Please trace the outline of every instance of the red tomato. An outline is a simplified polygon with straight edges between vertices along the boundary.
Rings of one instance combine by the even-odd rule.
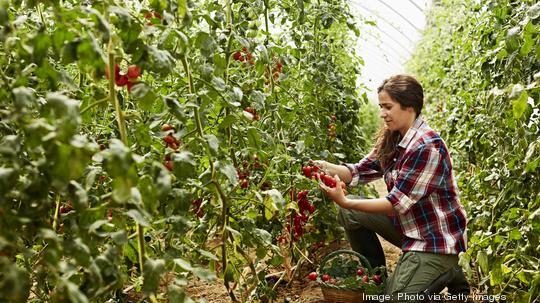
[[[170,161],[165,161],[164,164],[165,167],[170,171],[174,170],[173,169],[173,162],[169,160]]]
[[[174,130],[173,126],[172,126],[169,124],[163,124],[162,128],[160,129],[165,132],[166,131]]]
[[[315,281],[317,279],[318,275],[316,272],[312,272],[308,275],[308,279],[312,281]]]
[[[132,65],[128,67],[127,77],[128,76],[130,78],[136,78],[140,76],[141,72],[141,68],[136,65]]]
[[[306,166],[302,168],[303,173],[307,178],[311,178],[312,174],[312,168],[310,166]]]
[[[328,274],[324,274],[322,277],[322,279],[325,283],[326,282],[330,280],[330,276]]]

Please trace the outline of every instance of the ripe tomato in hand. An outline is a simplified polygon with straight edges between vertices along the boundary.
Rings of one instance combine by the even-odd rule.
[[[141,72],[141,68],[136,65],[131,65],[128,67],[128,71],[127,74],[128,78],[136,78],[140,76]]]
[[[303,173],[307,178],[311,178],[312,174],[312,168],[310,166],[306,166],[302,168]]]

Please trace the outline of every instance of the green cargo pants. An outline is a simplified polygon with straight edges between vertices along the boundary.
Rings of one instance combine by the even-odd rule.
[[[421,295],[416,295],[425,289],[439,276],[458,264],[458,255],[447,255],[423,252],[408,251],[403,253],[398,262],[396,268],[387,281],[386,289],[385,293],[393,296],[394,301],[401,301],[408,302],[421,301]],[[353,249],[366,257],[374,267],[376,266],[385,265],[384,252],[375,233],[381,236],[394,245],[400,248],[402,241],[400,232],[396,229],[388,217],[383,214],[372,214],[354,210],[339,208],[338,221],[345,229],[347,237]]]

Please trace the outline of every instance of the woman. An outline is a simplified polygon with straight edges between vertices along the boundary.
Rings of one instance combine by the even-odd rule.
[[[337,184],[343,181],[353,186],[359,183],[366,183],[383,177],[389,193],[386,197],[374,199],[357,199],[346,196],[340,186],[330,188],[321,183],[319,188],[340,207],[338,220],[344,227],[352,248],[366,257],[373,266],[385,265],[384,253],[376,233],[402,249],[403,253],[392,276],[387,282],[386,293],[401,299],[403,294],[414,294],[422,292],[440,276],[457,266],[459,253],[466,250],[466,214],[459,200],[450,157],[446,145],[439,135],[424,122],[420,114],[423,106],[423,88],[416,79],[407,75],[396,75],[385,80],[378,90],[379,105],[381,109],[380,116],[384,121],[384,126],[380,131],[373,150],[357,164],[336,165],[320,160],[315,162],[322,170],[335,177]],[[449,292],[468,292],[468,285],[460,269],[458,276],[449,286]]]

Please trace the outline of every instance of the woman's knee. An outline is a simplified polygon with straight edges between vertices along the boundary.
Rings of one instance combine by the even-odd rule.
[[[355,210],[347,209],[338,207],[338,211],[337,220],[339,224],[347,230],[352,230],[360,228],[368,227],[369,218],[367,217],[372,214],[370,214]]]

